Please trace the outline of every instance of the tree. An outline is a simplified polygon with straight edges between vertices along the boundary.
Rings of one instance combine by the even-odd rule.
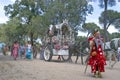
[[[96,28],[100,30],[100,27],[98,26],[94,23],[86,23],[82,26],[83,30],[83,31],[88,32],[87,37],[91,32],[92,34],[92,31]]]
[[[26,33],[29,33],[30,40],[31,40],[33,46],[33,37],[35,32],[33,32],[33,28],[32,23],[33,25],[32,21],[33,17],[37,17],[39,14],[39,16],[42,15],[42,10],[41,10],[43,6],[42,5],[42,4],[44,0],[16,0],[14,4],[11,5],[11,4],[7,6],[4,7],[5,11],[5,13],[8,17],[12,19],[12,18],[17,17],[20,21],[20,23],[25,25],[27,27],[26,30],[27,31],[29,31]],[[37,30],[39,29],[34,28]]]
[[[19,42],[22,41],[23,41],[23,35],[25,34],[24,29],[25,28],[21,27],[21,24],[20,24],[18,19],[16,18],[15,18],[11,19],[11,20],[6,23],[8,24],[4,24],[1,28],[1,32],[0,30],[1,34],[1,36],[0,40],[7,43],[7,44],[11,45],[14,41],[18,40]]]
[[[48,27],[49,24],[47,24],[48,22],[46,22],[44,16],[37,16],[37,17],[33,17],[31,22],[32,24],[31,24],[31,28],[30,31],[28,31],[28,35],[30,32],[34,32],[34,35],[33,35],[34,39],[36,40],[38,37],[42,39],[45,35],[48,28]],[[45,22],[47,23],[45,24]],[[45,21],[45,22],[44,21]],[[29,27],[28,27],[29,28]]]
[[[108,6],[112,7],[112,6],[116,5],[116,0],[99,0],[99,4],[100,2],[99,6],[102,8],[104,8],[104,32],[105,36],[104,34],[105,40],[106,41],[108,41],[108,34],[106,33],[107,31],[107,26],[106,28],[107,22],[106,18],[107,16],[107,12]],[[91,1],[96,1],[94,0],[88,0]]]
[[[47,9],[45,10],[47,10],[45,14],[45,15],[50,22],[50,23],[55,24],[60,23],[64,20],[62,19],[65,19],[69,20],[69,23],[75,31],[80,30],[81,25],[85,22],[87,14],[91,14],[93,10],[92,6],[88,4],[86,0],[51,0],[50,2],[49,0],[49,5]]]
[[[16,0],[14,4],[10,5],[4,7],[5,11],[5,14],[10,18],[12,18],[17,17],[20,21],[20,23],[26,27],[26,33],[29,33],[27,34],[30,38],[33,45],[34,38],[38,37],[38,35],[39,33],[43,35],[41,32],[46,32],[42,30],[45,30],[52,22],[52,24],[56,24],[60,22],[62,22],[63,19],[68,19],[70,24],[73,28],[73,29],[77,31],[81,25],[85,22],[86,16],[87,14],[91,13],[93,8],[92,7],[90,4],[89,6],[86,0]]]
[[[120,38],[120,33],[114,32],[116,33],[112,33],[110,36],[111,39],[118,38]]]
[[[118,29],[120,32],[120,19],[119,19],[115,20],[115,22],[113,24],[117,30]]]
[[[111,10],[107,10],[106,25],[107,30],[108,29],[110,25],[115,25],[115,24],[120,18],[120,13],[116,11]],[[99,20],[100,24],[104,24],[104,12],[102,12],[100,18],[99,16]]]

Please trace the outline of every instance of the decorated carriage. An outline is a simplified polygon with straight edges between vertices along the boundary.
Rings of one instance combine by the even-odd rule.
[[[62,23],[55,25],[50,25],[46,35],[44,39],[45,46],[44,55],[44,60],[46,61],[50,61],[52,58],[52,56],[61,56],[61,58],[65,61],[69,60],[70,56],[69,51],[69,46],[73,44],[74,44],[75,40],[74,37],[74,33],[72,29],[68,23],[68,21],[66,20],[64,20],[63,23]]]

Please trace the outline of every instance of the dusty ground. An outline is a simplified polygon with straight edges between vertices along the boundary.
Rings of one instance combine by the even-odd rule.
[[[85,65],[81,65],[79,60],[78,64],[63,62],[56,61],[56,59],[54,59],[54,60],[50,62],[46,62],[38,59],[33,60],[29,60],[19,59],[16,61],[14,61],[11,57],[7,56],[6,57],[1,55],[0,56],[0,80],[119,80],[120,78],[120,62],[115,65],[113,69],[110,69],[107,64],[106,68],[106,72],[104,73],[103,74],[103,78],[99,79],[101,78],[96,78],[92,77],[92,74],[90,72],[90,68],[89,66],[85,75],[84,73]]]

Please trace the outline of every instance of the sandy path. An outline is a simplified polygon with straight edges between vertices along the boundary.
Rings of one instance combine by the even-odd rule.
[[[102,79],[98,78],[94,78],[90,72],[90,67],[88,67],[87,72],[88,73],[84,74],[85,65],[82,65],[78,63],[78,64],[69,63],[54,61],[50,62],[46,62],[38,59],[34,60],[19,60],[15,61],[10,58],[11,57],[7,57],[1,58],[0,56],[0,80],[119,80],[120,78],[120,62],[116,64],[114,68],[113,69],[109,69],[108,65],[107,67],[106,65],[106,71],[107,72],[103,73],[103,77]]]

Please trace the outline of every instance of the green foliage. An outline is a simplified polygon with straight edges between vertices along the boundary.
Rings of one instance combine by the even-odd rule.
[[[118,29],[119,32],[120,30],[120,17],[118,20],[117,18],[113,24],[114,25],[116,29]]]
[[[89,6],[86,0],[57,0],[53,1],[50,1],[49,5],[50,4],[47,10],[45,15],[52,24],[56,24],[63,21],[63,19],[65,19],[69,20],[70,25],[77,31],[78,30],[80,30],[80,25],[84,23],[86,19],[87,14],[92,12],[93,10],[93,8],[90,4]]]
[[[108,29],[110,25],[116,25],[116,22],[119,18],[120,20],[120,13],[116,11],[111,10],[107,10],[106,22],[107,26],[106,25],[107,29]],[[99,16],[99,20],[100,24],[104,24],[104,16],[105,12],[102,12],[100,18]]]
[[[104,8],[104,13],[103,18],[104,22],[103,20],[104,24],[103,25],[104,29],[104,33],[105,41],[108,41],[107,26],[107,18],[106,20],[108,7],[109,5],[111,7],[116,5],[116,0],[98,0],[99,2],[99,6],[102,8]],[[90,0],[92,1],[94,0]]]
[[[92,30],[91,31],[95,29],[96,28],[100,29],[100,28],[97,24],[93,23],[86,23],[83,25],[83,29],[86,31]]]
[[[114,32],[116,33],[112,33],[110,37],[112,39],[116,38],[120,38],[120,33]]]
[[[0,40],[4,42],[6,42],[6,43],[11,45],[15,40],[22,41],[24,33],[24,29],[22,28],[20,23],[18,19],[16,18],[15,18],[11,19],[11,20],[6,23],[8,24],[4,24],[1,28],[1,31],[0,31],[2,35],[1,36]]]
[[[44,17],[45,16],[36,16],[38,17],[33,17],[31,23],[32,23],[31,28],[30,30],[32,31],[28,31],[28,33],[33,32],[34,32],[34,38],[38,39],[36,38],[40,37],[43,38],[43,36],[45,36],[47,28],[48,28],[48,24],[47,23],[45,24],[44,20],[45,22]],[[29,27],[28,26],[28,28],[29,28]]]
[[[86,41],[87,37],[83,36],[78,36],[76,41],[79,42]]]
[[[92,34],[92,31],[96,28],[100,30],[100,27],[98,26],[94,23],[86,23],[82,26],[83,30],[81,31],[88,32],[88,33],[87,37],[91,32]]]
[[[44,0],[16,0],[14,4],[10,5],[4,7],[5,11],[5,14],[11,19],[15,17],[18,18],[20,23],[21,23],[21,27],[17,27],[17,30],[21,31],[18,33],[22,33],[25,32],[25,36],[28,36],[31,40],[31,41],[33,45],[33,40],[37,38],[38,38],[38,33],[42,30],[39,30],[42,25],[40,24],[41,25],[36,25],[35,23],[36,20],[38,20],[36,23],[39,24],[38,21],[40,22],[43,20],[41,19],[35,18],[38,17],[40,18],[41,14],[42,16],[42,12],[41,8],[43,8],[42,4],[40,3],[43,3]],[[23,31],[21,30],[18,29],[23,29]],[[33,21],[34,19],[35,21]]]
[[[87,4],[89,3],[85,0],[16,0],[14,4],[9,4],[9,5],[4,7],[5,13],[10,19],[10,21],[5,25],[7,30],[6,29],[6,33],[4,35],[6,36],[11,39],[11,38],[12,38],[16,40],[22,40],[20,39],[21,37],[24,41],[27,37],[28,39],[29,37],[32,42],[36,40],[38,38],[43,38],[47,29],[50,24],[58,24],[59,22],[61,23],[63,19],[67,19],[69,20],[69,24],[72,26],[76,33],[79,29],[80,31],[80,26],[85,22],[87,14],[91,14],[93,10],[92,6]],[[8,39],[6,38],[6,40],[10,40]],[[12,37],[10,38],[10,36]],[[15,19],[17,20],[14,20]]]
[[[111,7],[116,5],[116,0],[99,0],[99,6],[102,8],[104,8],[105,6],[104,2],[105,4],[107,1],[107,5]]]

